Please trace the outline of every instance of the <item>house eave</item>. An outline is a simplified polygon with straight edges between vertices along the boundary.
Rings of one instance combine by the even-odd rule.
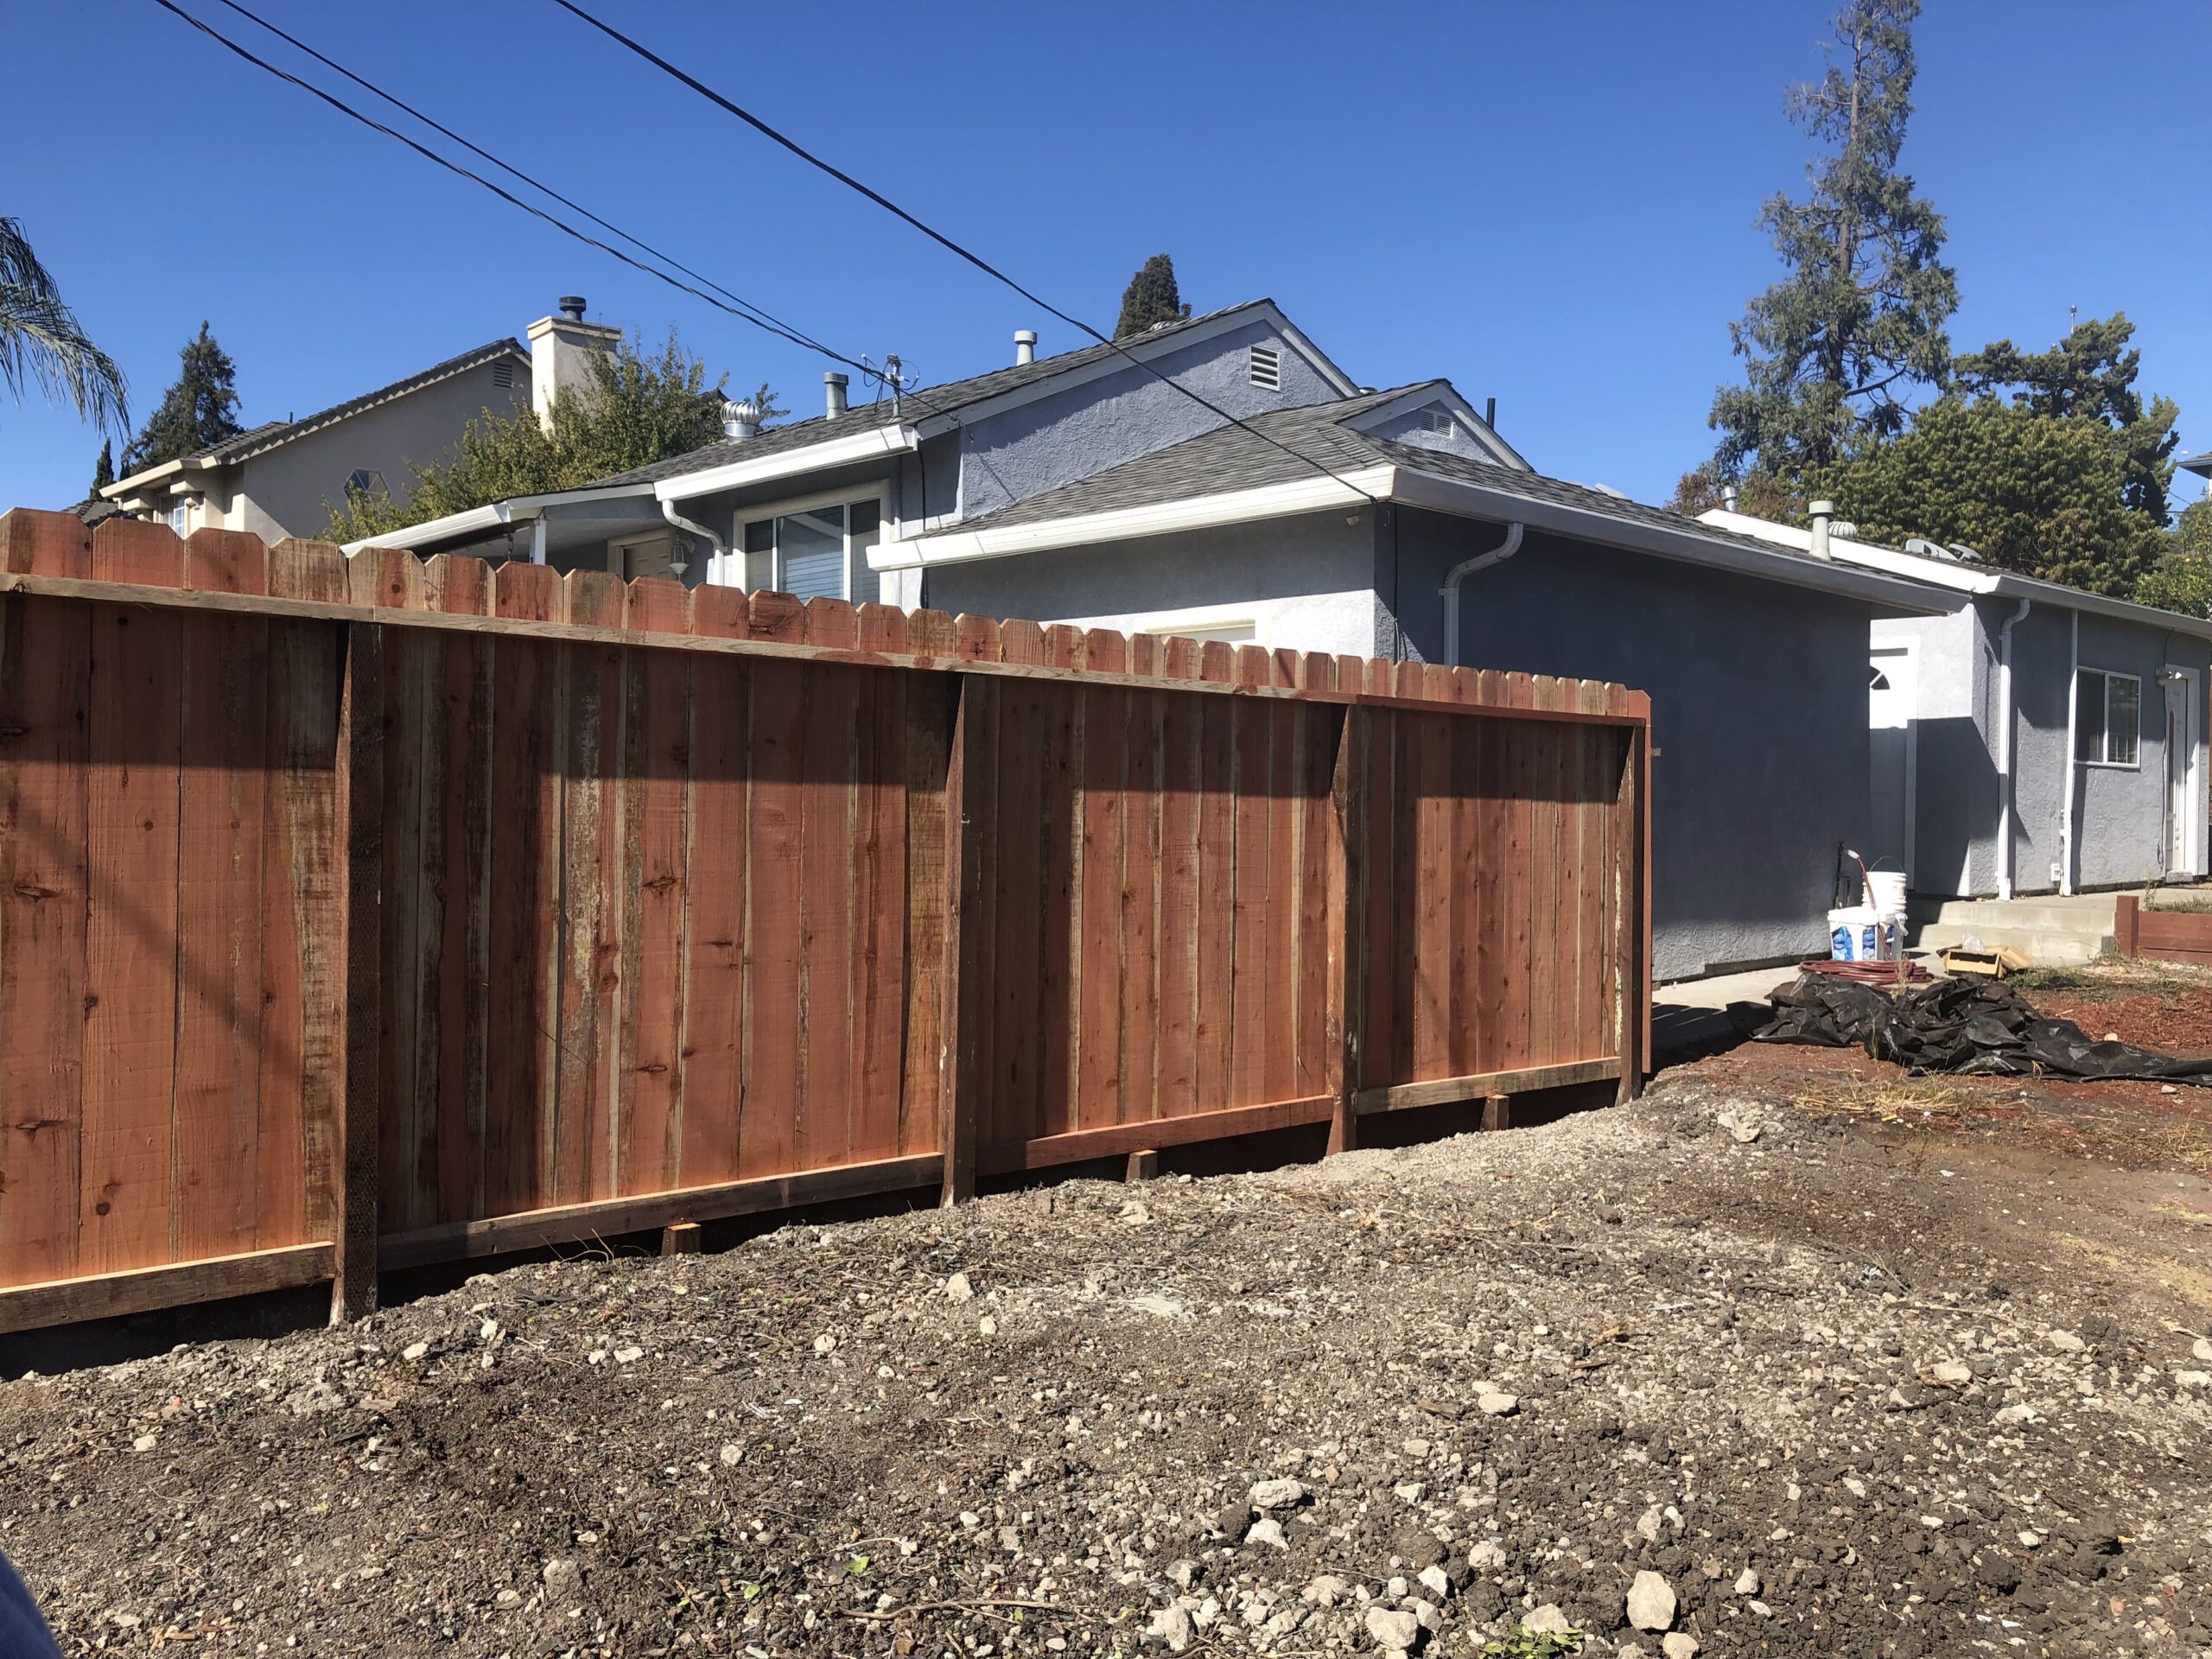
[[[1362,509],[1388,497],[1395,468],[1385,465],[1335,476],[1321,476],[1255,488],[1017,525],[969,531],[953,530],[882,544],[869,551],[870,567],[880,571],[929,568],[946,564],[1021,556],[1028,553],[1333,510]]]
[[[1025,524],[944,532],[887,543],[870,551],[870,566],[880,571],[919,569],[1329,511],[1363,508],[1379,500],[1495,523],[1518,523],[1591,542],[1854,598],[1897,612],[1936,614],[1947,608],[1916,583],[1781,553],[1766,553],[1686,527],[1681,531],[1630,523],[1592,511],[1447,478],[1399,465],[1382,465],[1346,474]]]
[[[2056,608],[2070,609],[2198,638],[2212,639],[2212,621],[2088,592],[1986,566],[1948,562],[1848,538],[1831,537],[1831,559],[1860,567],[1913,584],[1940,588],[1967,598],[1983,596],[2023,599]],[[1714,510],[1700,517],[1708,523],[1751,525],[1743,531],[1790,546],[1809,545],[1810,532]]]
[[[914,424],[874,427],[849,435],[754,458],[744,459],[656,481],[647,486],[660,501],[680,501],[840,466],[912,452],[918,448],[922,435]]]
[[[385,548],[404,547],[414,550],[474,538],[485,533],[528,523],[553,509],[588,504],[652,500],[654,493],[650,483],[594,489],[579,489],[513,498],[345,543],[341,550],[349,556],[371,547]],[[657,509],[645,516],[658,518]]]

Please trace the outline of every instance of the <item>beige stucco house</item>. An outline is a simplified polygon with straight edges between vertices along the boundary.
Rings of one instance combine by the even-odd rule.
[[[99,492],[105,499],[131,516],[167,520],[181,535],[206,526],[246,531],[269,540],[320,535],[352,487],[403,499],[412,485],[413,467],[435,462],[453,449],[468,423],[487,411],[505,414],[527,403],[543,420],[556,394],[588,384],[588,353],[613,348],[620,330],[584,320],[585,300],[566,296],[556,312],[530,325],[527,346],[512,338],[496,340],[304,418],[267,423],[199,452],[124,477]]]

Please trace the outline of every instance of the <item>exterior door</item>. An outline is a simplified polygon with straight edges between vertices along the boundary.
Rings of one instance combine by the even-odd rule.
[[[2165,711],[2165,757],[2164,872],[2171,877],[2187,878],[2194,875],[2190,798],[2194,729],[2193,706],[2196,683],[2194,674],[2171,670],[2161,677]]]
[[[1912,852],[1915,682],[1916,660],[1910,648],[1876,646],[1870,652],[1870,839],[1863,850],[1869,864],[1910,872]]]

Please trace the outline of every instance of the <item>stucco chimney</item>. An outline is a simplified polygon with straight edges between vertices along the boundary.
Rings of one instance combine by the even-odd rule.
[[[581,296],[563,296],[557,302],[558,315],[543,317],[531,325],[527,333],[531,359],[532,406],[541,423],[549,425],[555,394],[572,395],[594,385],[588,362],[590,353],[612,352],[621,339],[620,329],[582,320],[587,301]]]
[[[825,399],[825,414],[830,417],[836,417],[846,412],[849,377],[842,372],[830,371],[824,373]]]
[[[1831,523],[1836,510],[1832,500],[1820,499],[1810,503],[1808,513],[1811,522],[1811,539],[1810,552],[1814,557],[1826,560],[1832,557],[1830,545]]]
[[[1023,329],[1016,331],[1014,336],[1016,349],[1015,365],[1025,365],[1033,363],[1038,336],[1033,330]]]

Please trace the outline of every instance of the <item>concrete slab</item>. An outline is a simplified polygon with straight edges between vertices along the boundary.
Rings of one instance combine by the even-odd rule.
[[[1765,1018],[1768,993],[1796,979],[1796,967],[1786,964],[1687,981],[1655,988],[1653,998],[1653,1046],[1661,1057],[1745,1036]]]

